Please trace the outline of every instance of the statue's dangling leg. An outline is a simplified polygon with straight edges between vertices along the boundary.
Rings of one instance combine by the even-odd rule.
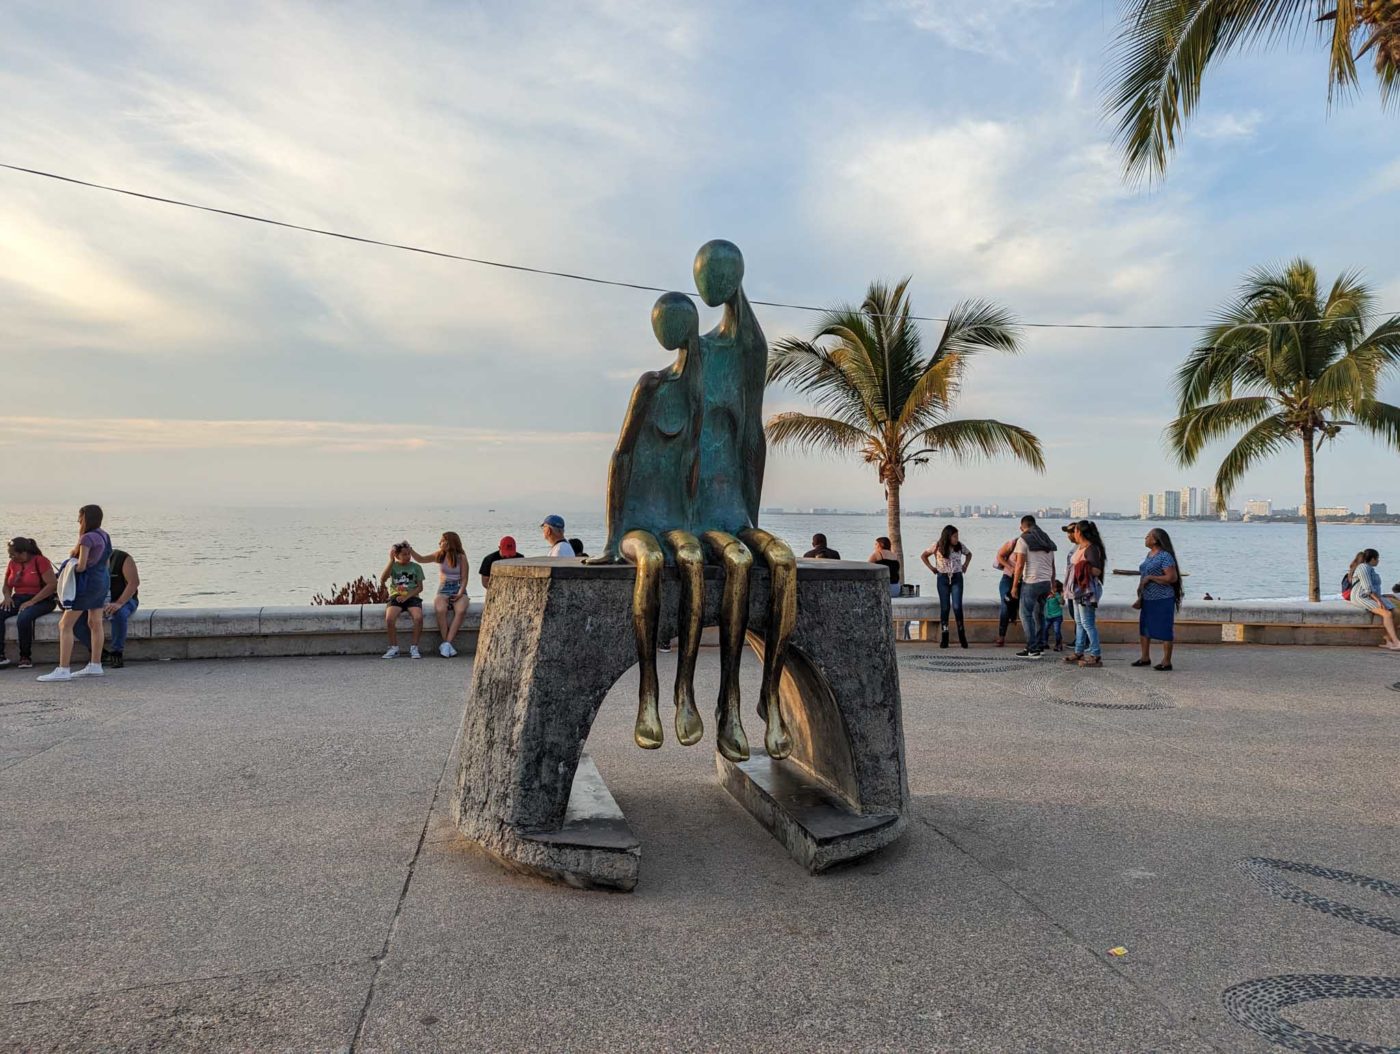
[[[748,549],[734,536],[721,531],[707,531],[701,537],[711,561],[724,567],[724,580],[719,617],[721,644],[721,684],[716,710],[717,724],[716,741],[718,750],[728,760],[736,763],[749,759],[750,752],[741,717],[739,676],[747,627],[750,572],[753,558]]]
[[[778,538],[758,528],[751,528],[740,532],[740,537],[767,565],[770,571],[771,587],[768,622],[764,642],[764,656],[759,714],[766,722],[765,745],[768,755],[781,760],[791,754],[792,742],[782,717],[779,691],[788,643],[796,621],[796,561],[792,550]]]
[[[686,747],[697,743],[703,738],[703,723],[695,703],[694,678],[701,636],[704,598],[704,555],[699,541],[690,533],[679,530],[666,532],[664,539],[674,556],[679,575],[681,589],[678,618],[679,656],[675,686],[675,727],[678,740]]]
[[[639,665],[639,704],[634,733],[635,744],[644,749],[658,749],[663,743],[663,731],[659,716],[658,699],[659,690],[656,653],[660,603],[660,588],[665,559],[660,543],[649,532],[634,530],[625,534],[620,545],[621,553],[637,567],[633,595],[633,619]]]

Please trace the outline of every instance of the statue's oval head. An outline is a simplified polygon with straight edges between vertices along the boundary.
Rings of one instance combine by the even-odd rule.
[[[675,350],[685,346],[698,337],[699,327],[698,311],[690,297],[678,292],[667,292],[657,299],[651,314],[653,330],[659,343],[667,350]]]
[[[697,253],[694,264],[694,275],[696,286],[702,300],[710,307],[718,306],[733,298],[740,288],[744,272],[743,257],[738,247],[732,242],[720,238],[706,243]]]

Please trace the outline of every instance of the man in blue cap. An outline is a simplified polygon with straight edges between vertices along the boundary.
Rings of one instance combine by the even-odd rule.
[[[540,526],[546,543],[550,546],[548,554],[550,557],[575,559],[576,555],[573,548],[565,537],[565,520],[557,514],[552,514],[545,517]]]

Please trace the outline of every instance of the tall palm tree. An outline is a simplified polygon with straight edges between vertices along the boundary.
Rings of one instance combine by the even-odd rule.
[[[1017,327],[1008,312],[986,301],[963,302],[955,306],[931,355],[924,355],[919,329],[912,319],[906,278],[893,288],[873,282],[860,308],[843,307],[824,313],[811,340],[788,338],[775,344],[769,361],[768,384],[784,383],[813,398],[819,413],[787,412],[772,416],[766,423],[767,436],[777,446],[859,455],[875,467],[885,491],[888,531],[896,558],[903,564],[900,494],[909,465],[923,464],[939,453],[959,462],[1008,454],[1042,472],[1045,464],[1039,440],[1027,429],[990,419],[949,420],[971,356],[979,350],[1017,351]]]
[[[1222,313],[1220,320],[1177,373],[1178,415],[1167,429],[1167,441],[1183,466],[1194,464],[1207,444],[1245,431],[1218,467],[1215,485],[1222,505],[1251,466],[1295,442],[1302,447],[1310,601],[1320,600],[1315,497],[1315,455],[1323,442],[1335,439],[1347,427],[1357,427],[1400,451],[1400,408],[1376,399],[1384,375],[1400,365],[1400,317],[1391,317],[1370,329],[1373,297],[1355,273],[1343,273],[1322,296],[1314,267],[1300,258],[1280,270],[1258,269],[1247,276],[1236,299]]]
[[[1116,45],[1116,67],[1111,71],[1107,107],[1118,122],[1118,138],[1129,177],[1161,177],[1178,135],[1197,105],[1206,70],[1218,55],[1260,43],[1268,45],[1312,27],[1329,52],[1329,99],[1358,85],[1357,60],[1371,55],[1383,102],[1390,102],[1400,74],[1400,0],[1125,0],[1125,12]]]

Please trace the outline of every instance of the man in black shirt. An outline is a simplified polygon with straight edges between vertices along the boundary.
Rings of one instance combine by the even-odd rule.
[[[489,581],[492,566],[496,561],[504,559],[521,559],[523,555],[518,552],[515,539],[511,536],[505,536],[500,539],[497,551],[490,553],[483,559],[479,568],[479,575],[483,589],[489,588]]]
[[[811,559],[822,559],[837,560],[841,559],[839,552],[828,547],[826,535],[820,533],[812,535],[812,544],[813,548],[804,554],[804,558]]]
[[[124,666],[124,649],[129,618],[139,606],[139,573],[134,560],[127,552],[114,548],[109,558],[110,592],[103,616],[111,620],[110,635],[100,657],[103,666],[117,670]],[[75,640],[87,647],[91,647],[89,628],[85,620],[80,620],[74,627]]]

